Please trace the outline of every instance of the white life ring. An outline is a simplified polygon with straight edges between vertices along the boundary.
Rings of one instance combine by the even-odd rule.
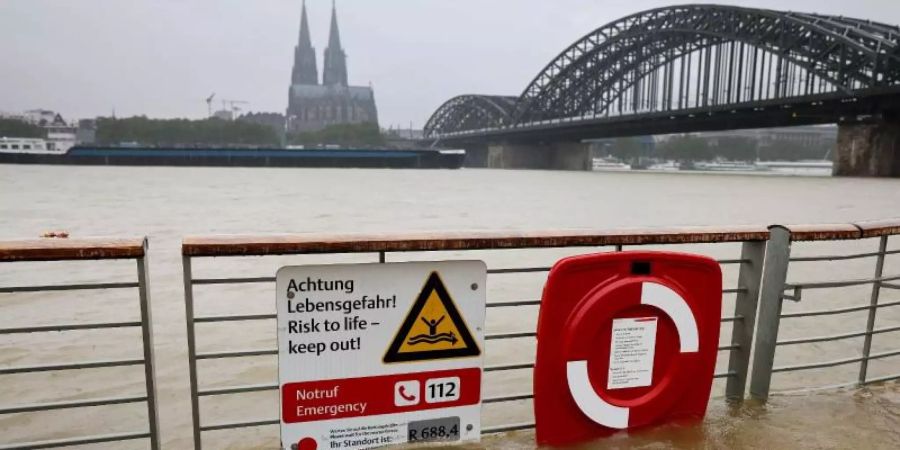
[[[628,429],[631,408],[613,405],[598,396],[592,385],[589,377],[587,360],[567,361],[566,371],[568,387],[573,398],[582,413],[599,425],[615,429]],[[667,286],[657,283],[644,281],[641,287],[641,304],[658,308],[671,318],[676,327],[680,343],[680,353],[695,353],[699,351],[699,337],[697,323],[690,307],[683,297]]]

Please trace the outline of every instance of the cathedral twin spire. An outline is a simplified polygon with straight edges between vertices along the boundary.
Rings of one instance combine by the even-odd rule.
[[[302,8],[300,31],[298,44],[295,48],[295,57],[292,78],[292,84],[314,85],[318,84],[318,75],[315,50],[311,43],[306,9],[304,0]],[[328,45],[324,52],[323,84],[344,86],[348,86],[346,56],[341,45],[335,5],[333,1],[332,10],[331,25]]]

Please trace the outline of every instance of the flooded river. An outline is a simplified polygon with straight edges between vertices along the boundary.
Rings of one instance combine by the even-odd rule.
[[[845,222],[900,216],[900,180],[664,173],[609,173],[475,170],[435,171],[0,166],[0,238],[33,238],[48,230],[68,230],[73,237],[149,235],[151,291],[164,448],[183,449],[191,446],[182,276],[179,247],[182,236],[214,233],[357,232],[653,227],[659,226]],[[772,387],[778,393],[769,405],[726,405],[722,382],[715,383],[708,418],[701,424],[680,424],[614,437],[586,448],[892,448],[900,439],[900,387],[892,383],[860,389],[828,388],[811,392],[796,392],[804,388],[834,386],[856,380],[858,365],[775,375]],[[0,328],[78,321],[131,320],[138,317],[134,290],[0,295]],[[136,394],[144,388],[141,368],[110,369],[0,376],[0,406]],[[121,344],[139,339],[139,330],[126,329],[0,336],[0,367],[67,361],[140,356],[140,347]],[[145,412],[141,404],[0,416],[0,443],[144,429]],[[0,271],[0,286],[83,281],[133,281],[134,263],[99,263],[5,264]],[[197,315],[274,312],[271,285],[204,287],[196,292]],[[202,325],[198,329],[199,351],[275,348],[274,322]],[[372,255],[247,258],[197,261],[196,276],[269,276],[286,263],[374,260]],[[202,387],[275,382],[274,356],[205,362],[198,367]],[[204,423],[277,417],[275,392],[205,398],[200,402]],[[490,267],[520,267],[551,263],[560,257],[592,249],[555,249],[551,250],[389,255],[389,260],[482,257]],[[779,348],[775,365],[796,364],[858,356],[862,339]],[[794,264],[789,275],[791,282],[872,277],[872,259],[843,262]],[[796,319],[782,328],[784,338],[860,331],[865,325],[865,312],[843,316]],[[204,433],[207,448],[277,448],[277,426]],[[489,301],[539,298],[544,274],[494,275],[488,281]],[[812,292],[798,304],[787,303],[787,312],[867,303],[870,286]],[[532,341],[490,342],[486,351],[487,364],[522,362],[534,356]],[[529,392],[530,371],[514,371],[485,377],[485,395]],[[487,332],[533,330],[538,309],[524,308],[512,315],[488,314]],[[485,425],[531,421],[530,402],[484,406]],[[795,245],[796,255],[875,251],[876,241]],[[480,446],[490,448],[531,448],[534,437],[529,431],[489,437]],[[740,244],[674,247],[730,259],[738,256]],[[885,358],[871,364],[871,377],[900,373],[900,358]],[[897,349],[900,333],[885,333],[874,338],[873,352]],[[900,312],[890,307],[879,313],[877,326],[900,325]],[[884,267],[886,276],[900,273],[900,255],[891,256]],[[734,287],[737,267],[725,266],[725,285]],[[139,441],[96,448],[147,448]],[[900,300],[897,291],[884,291],[884,301]],[[725,311],[734,308],[734,296],[725,296]],[[722,352],[717,370],[724,370],[728,360]],[[721,335],[728,340],[731,326],[726,324]],[[900,238],[893,238],[890,248],[900,248]]]

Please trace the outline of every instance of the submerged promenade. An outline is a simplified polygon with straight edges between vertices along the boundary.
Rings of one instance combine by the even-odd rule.
[[[525,275],[538,284],[559,255],[650,248],[677,248],[689,244],[698,252],[714,256],[725,270],[722,328],[711,416],[695,433],[668,426],[637,433],[637,438],[614,437],[622,446],[638,448],[650,436],[677,444],[722,446],[730,431],[714,428],[724,422],[740,431],[744,421],[756,421],[780,410],[831,401],[867,411],[873,401],[886,408],[879,421],[896,417],[896,389],[891,381],[900,378],[900,349],[890,335],[900,331],[900,275],[898,271],[900,219],[839,224],[727,226],[640,229],[336,234],[186,237],[181,246],[187,329],[187,361],[194,446],[209,448],[241,448],[272,444],[277,434],[276,382],[246,383],[239,374],[261,369],[257,358],[271,359],[276,353],[267,334],[272,334],[271,291],[274,275],[263,261],[292,255],[318,259],[336,255],[358,261],[391,262],[408,260],[483,259],[488,262],[489,283]],[[40,390],[65,393],[56,398],[23,404],[5,393],[1,413],[12,438],[0,448],[46,448],[66,444],[148,440],[153,448],[169,448],[160,432],[160,418],[175,413],[159,403],[159,370],[169,371],[155,355],[147,238],[4,241],[0,243],[0,260],[15,273],[21,264],[34,268],[61,263],[90,267],[111,262],[131,264],[132,276],[67,283],[65,273],[28,286],[4,284],[0,294],[17,311],[46,308],[43,302],[26,300],[38,293],[78,295],[79,302],[104,301],[93,292],[136,292],[137,296],[117,295],[136,309],[123,318],[74,317],[63,323],[3,324],[0,335],[14,338],[17,347],[47,348],[47,340],[67,333],[82,334],[67,345],[86,345],[91,336],[113,354],[138,352],[142,357],[103,357],[70,349],[61,355],[21,356],[0,368],[0,377],[63,372],[68,376],[43,378]],[[529,323],[541,301],[528,298],[493,298],[489,294],[484,415],[487,447],[526,446],[530,419],[530,374],[535,334]],[[92,424],[98,434],[84,434],[86,427],[32,430],[21,420],[33,414],[101,407],[142,406],[143,412]],[[131,368],[141,369],[124,378],[132,388],[141,387],[139,395],[89,396],[71,384],[83,372]],[[869,276],[815,277],[806,267],[835,264],[843,274],[858,266],[868,267]],[[242,337],[228,346],[209,334],[218,328]],[[516,265],[527,252],[544,252],[543,263]],[[254,272],[234,271],[233,260],[250,257]],[[843,358],[822,359],[819,349],[840,349]],[[133,328],[132,336],[109,340],[109,333]],[[64,436],[30,442],[28,435]],[[129,431],[111,432],[130,421],[136,426]],[[797,390],[827,392],[796,397]],[[815,351],[797,354],[796,348],[810,345]],[[882,437],[876,433],[868,439],[877,447]],[[852,251],[836,249],[854,243]],[[515,431],[508,438],[495,435]]]

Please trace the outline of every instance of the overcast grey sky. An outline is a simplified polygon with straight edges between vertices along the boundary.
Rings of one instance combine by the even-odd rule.
[[[145,114],[152,117],[205,117],[205,97],[214,92],[221,98],[249,101],[248,110],[284,112],[294,47],[297,39],[301,0],[0,0],[0,111],[13,112],[36,108],[55,109],[70,119],[110,114],[114,107],[118,116]],[[381,126],[421,127],[433,110],[449,97],[464,93],[517,95],[551,58],[582,35],[613,20],[641,10],[679,3],[663,0],[337,0],[342,41],[348,56],[350,84],[374,85]],[[854,16],[900,25],[900,0],[722,0],[716,3]],[[307,0],[313,43],[318,53],[320,75],[330,16],[331,0]]]

